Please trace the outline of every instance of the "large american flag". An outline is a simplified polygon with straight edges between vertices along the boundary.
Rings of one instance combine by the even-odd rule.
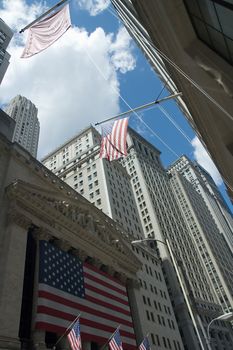
[[[75,318],[80,313],[81,336],[83,340],[96,342],[101,345],[105,343],[118,326],[121,325],[121,332],[124,349],[136,349],[136,344],[130,309],[127,296],[126,287],[109,275],[86,263],[83,264],[78,258],[66,252],[45,241],[40,241],[40,252],[39,275],[37,312],[35,328],[44,330],[61,334]]]
[[[103,124],[102,129],[102,140],[100,150],[100,158],[106,158],[110,161],[115,160],[119,158],[127,155],[127,148],[126,143],[127,133],[128,121],[128,117],[126,118],[120,119]]]

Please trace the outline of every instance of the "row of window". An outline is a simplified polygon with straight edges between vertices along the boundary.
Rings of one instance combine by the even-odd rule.
[[[144,304],[150,306],[150,307],[152,306],[157,310],[161,312],[163,312],[163,310],[160,302],[157,302],[155,299],[152,304],[150,297],[146,297],[145,295],[142,295],[143,301]],[[170,307],[169,307],[165,305],[163,305],[165,313],[171,315],[171,311]]]
[[[151,338],[152,342],[153,345],[162,346],[163,346],[167,349],[181,350],[181,347],[179,341],[175,340],[173,340],[173,346],[172,348],[172,344],[169,338],[165,338],[163,335],[162,337],[156,334],[155,336],[152,332],[151,334]]]

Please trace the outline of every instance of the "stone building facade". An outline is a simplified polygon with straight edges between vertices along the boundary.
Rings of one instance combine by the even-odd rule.
[[[103,268],[106,272],[126,285],[128,290],[140,287],[136,281],[136,272],[141,266],[139,259],[134,255],[123,235],[114,222],[47,169],[18,144],[13,144],[1,133],[0,138],[0,201],[1,205],[0,220],[0,314],[0,349],[43,349],[53,345],[58,336],[58,333],[52,341],[44,331],[34,329],[38,287],[37,277],[38,271],[38,247],[39,241],[44,240],[52,243],[64,251],[68,251],[78,257],[83,261],[89,260],[98,270]],[[84,342],[84,349],[91,349],[93,345],[89,342]],[[60,348],[66,348],[68,344],[64,341],[59,344]],[[140,329],[140,320],[138,320],[138,325]]]

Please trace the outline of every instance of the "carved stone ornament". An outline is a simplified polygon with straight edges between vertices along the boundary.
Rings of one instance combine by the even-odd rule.
[[[92,205],[87,202],[83,210],[83,202],[67,197],[56,188],[53,192],[22,181],[18,181],[8,187],[6,191],[8,198],[15,203],[19,212],[23,209],[25,213],[30,213],[31,217],[39,218],[41,223],[49,228],[38,230],[36,234],[39,235],[39,239],[44,239],[49,240],[53,237],[63,241],[64,250],[68,250],[72,248],[78,249],[79,255],[82,260],[81,251],[85,251],[84,255],[100,259],[104,265],[111,266],[122,274],[123,273],[135,274],[140,267],[141,263],[121,237],[119,231],[116,230],[115,223],[109,218],[107,221],[102,218],[103,215],[100,211],[100,218],[97,217],[98,212]],[[29,220],[28,224],[33,224]]]

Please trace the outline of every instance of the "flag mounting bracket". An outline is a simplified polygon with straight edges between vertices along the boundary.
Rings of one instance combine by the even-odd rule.
[[[119,114],[113,117],[111,117],[100,122],[95,123],[95,126],[102,124],[108,121],[113,120],[120,117],[124,116],[131,113],[137,112],[141,110],[160,103],[177,97],[182,96],[182,92],[178,92],[178,93],[173,94],[166,97],[160,99],[140,106],[129,110],[125,112]]]
[[[23,33],[23,32],[34,24],[38,22],[44,17],[46,16],[58,7],[60,6],[68,0],[62,0],[60,1],[47,11],[36,19],[29,24],[19,31],[19,33]]]

